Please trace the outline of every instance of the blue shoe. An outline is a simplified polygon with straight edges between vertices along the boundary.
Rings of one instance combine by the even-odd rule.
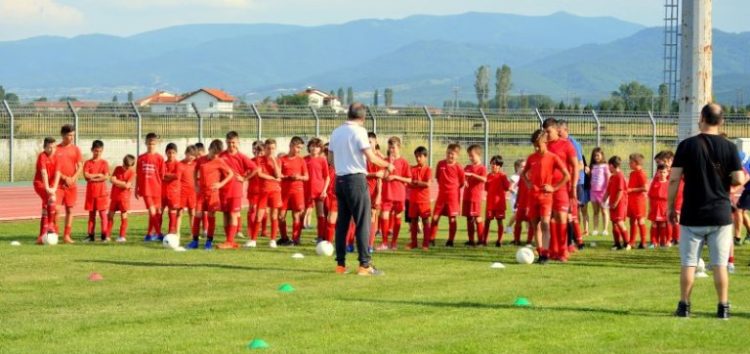
[[[150,235],[146,235],[143,240],[144,242],[148,242],[152,241],[152,236]]]
[[[199,241],[197,240],[193,240],[185,247],[188,249],[197,249],[199,246]]]
[[[164,236],[165,235],[161,234],[157,236],[153,236],[152,239],[152,241],[162,242],[164,240]]]
[[[368,247],[368,251],[370,254],[374,253],[374,248],[372,247]]]
[[[354,251],[354,245],[347,245],[347,252],[349,253],[353,253]]]
[[[207,240],[204,246],[204,249],[207,250],[211,250],[213,249],[212,240]]]

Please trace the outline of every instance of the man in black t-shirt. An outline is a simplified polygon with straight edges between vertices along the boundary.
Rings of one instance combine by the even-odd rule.
[[[702,108],[699,126],[701,133],[680,143],[675,154],[670,179],[668,204],[670,221],[680,223],[681,233],[680,239],[681,273],[680,277],[681,297],[675,316],[688,317],[690,312],[690,297],[694,280],[694,275],[703,244],[708,246],[718,300],[717,317],[724,319],[729,318],[728,285],[727,266],[732,239],[732,214],[729,193],[729,187],[743,184],[744,176],[736,147],[733,143],[719,135],[719,128],[724,120],[720,105],[708,104]],[[684,201],[680,215],[674,210],[675,200],[680,180],[684,175]]]

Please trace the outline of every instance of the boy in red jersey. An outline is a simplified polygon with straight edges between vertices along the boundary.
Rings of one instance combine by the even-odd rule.
[[[383,183],[383,190],[380,220],[382,243],[378,250],[396,250],[405,208],[404,203],[406,196],[405,187],[407,183],[411,183],[411,173],[408,161],[400,156],[401,140],[397,137],[392,137],[388,139],[388,161],[392,163],[394,167],[393,171],[385,175]],[[388,237],[390,233],[392,237],[389,243]]]
[[[75,126],[68,124],[62,126],[61,131],[62,140],[55,150],[55,161],[57,169],[60,173],[60,182],[56,191],[56,196],[55,200],[57,205],[65,207],[65,221],[63,243],[74,243],[71,236],[73,217],[72,210],[76,202],[77,194],[77,181],[82,171],[83,158],[80,149],[74,144],[75,134]]]
[[[513,217],[511,221],[513,224],[513,235],[514,239],[513,244],[519,246],[522,244],[520,238],[524,221],[527,226],[527,234],[526,245],[531,245],[536,232],[531,226],[531,221],[528,217],[528,201],[530,193],[528,189],[528,186],[523,179],[521,173],[525,167],[526,161],[521,159],[514,162],[514,167],[518,176],[518,181],[516,184],[516,193],[515,200],[511,199],[513,201],[514,213]]]
[[[489,234],[490,226],[493,219],[497,221],[498,227],[497,231],[498,235],[495,247],[501,247],[502,243],[502,238],[504,230],[503,225],[503,221],[505,217],[507,205],[506,202],[506,195],[510,188],[511,183],[507,176],[503,171],[503,158],[499,154],[491,158],[490,162],[491,168],[491,172],[487,177],[485,188],[487,192],[486,218],[486,223],[481,240],[482,245],[486,246]]]
[[[629,246],[635,247],[637,233],[640,232],[640,242],[638,246],[639,249],[644,249],[646,241],[646,228],[645,221],[646,217],[647,191],[648,182],[646,174],[642,167],[644,158],[642,154],[638,153],[634,153],[629,156],[629,165],[631,172],[628,181],[628,217],[630,220],[630,239]]]
[[[208,154],[203,143],[199,142],[194,144],[197,153],[196,160],[196,161],[202,157],[204,157]],[[202,232],[204,236],[204,238],[207,234],[208,217],[208,213],[203,213],[202,228],[203,226]],[[197,199],[197,195],[196,193],[196,197]],[[192,225],[191,223],[191,227],[192,229]],[[196,183],[198,182],[197,180]]]
[[[432,217],[431,228],[431,242],[435,240],[441,215],[449,217],[449,238],[445,245],[452,248],[457,229],[456,217],[459,215],[460,197],[460,188],[465,184],[465,177],[464,172],[457,160],[461,145],[453,143],[448,145],[446,152],[446,158],[438,163],[436,167],[435,177],[438,183],[438,195]]]
[[[153,133],[146,134],[146,143],[147,151],[138,157],[136,171],[136,191],[135,195],[136,199],[143,198],[149,214],[148,227],[144,241],[159,241],[161,234],[159,227],[161,216],[162,186],[165,167],[163,157],[157,151],[159,140],[158,134]]]
[[[667,211],[669,175],[668,168],[664,163],[657,166],[657,172],[648,191],[648,195],[650,204],[649,219],[652,223],[651,244],[649,248],[662,247],[666,247],[668,234],[667,233]]]
[[[85,202],[85,208],[89,213],[87,235],[86,242],[95,242],[95,237],[96,215],[99,214],[101,225],[101,240],[107,243],[110,239],[107,233],[109,229],[107,224],[108,220],[106,216],[108,205],[106,183],[110,176],[108,162],[101,157],[103,151],[104,145],[101,140],[94,140],[91,147],[92,158],[84,163],[83,169],[84,173],[84,177],[87,183]]]
[[[382,203],[382,186],[385,173],[384,169],[367,160],[367,182],[372,206],[371,215],[371,223],[369,243],[370,253],[374,246],[376,236],[378,231],[382,234],[385,231],[380,229],[379,221]],[[380,147],[377,141],[377,135],[369,131],[368,136],[370,146],[374,147],[375,153],[378,157],[385,159],[380,151]],[[349,234],[347,246],[347,252],[354,252],[353,237],[353,233]]]
[[[192,227],[195,209],[197,202],[197,197],[195,189],[196,180],[194,180],[195,174],[195,164],[197,157],[197,151],[194,145],[189,145],[185,151],[184,159],[180,161],[181,168],[179,177],[180,185],[180,203],[182,208],[178,211],[177,218],[177,228],[178,234],[181,230],[181,223],[183,210],[186,210],[188,215],[188,225]]]
[[[231,131],[226,134],[226,141],[227,149],[218,155],[233,171],[233,177],[220,191],[220,199],[222,203],[222,209],[224,216],[224,228],[227,241],[217,246],[221,249],[233,249],[240,247],[234,240],[239,230],[241,214],[243,191],[244,183],[247,178],[254,177],[257,172],[257,168],[254,162],[250,158],[239,151],[240,142],[239,135],[236,131]]]
[[[279,222],[279,210],[282,206],[281,193],[281,174],[280,163],[276,155],[276,141],[273,139],[267,139],[264,144],[264,155],[259,157],[257,161],[258,168],[258,172],[257,176],[262,180],[260,195],[257,206],[258,210],[255,222],[255,233],[251,236],[253,240],[257,239],[257,234],[260,230],[260,224],[268,211],[271,224],[270,240],[269,245],[272,249],[277,247],[276,238],[278,232]]]
[[[680,225],[677,223],[668,222],[667,224],[669,240],[668,247],[679,244],[680,234]],[[684,182],[684,174],[680,181],[675,201],[675,213],[679,216],[682,208],[684,197],[683,198]],[[666,164],[671,174],[671,168],[674,157],[674,151],[666,150],[659,153],[662,161]]]
[[[119,211],[121,218],[121,223],[118,237],[115,242],[122,243],[126,242],[127,237],[128,219],[128,212],[130,208],[130,198],[132,193],[135,176],[135,157],[128,154],[123,159],[122,165],[115,168],[110,179],[112,185],[110,195],[110,202],[108,218],[108,223],[109,229],[106,235],[111,236],[111,232],[113,228],[115,213]]]
[[[325,204],[327,219],[327,223],[325,240],[332,243],[334,241],[335,227],[337,221],[338,211],[338,204],[335,191],[335,176],[336,178],[333,155],[328,148],[328,144],[326,143],[323,148],[327,161],[329,178],[325,186]]]
[[[248,179],[247,197],[248,201],[248,209],[247,216],[248,234],[249,240],[245,243],[245,247],[252,248],[257,247],[257,236],[258,232],[255,221],[258,214],[258,202],[260,198],[263,181],[256,173],[251,175]],[[259,159],[264,155],[264,145],[262,141],[253,141],[253,152],[254,156],[251,160],[256,166],[256,171],[259,171]],[[260,224],[263,229],[265,229],[265,227],[267,216],[263,218]]]
[[[603,200],[608,200],[610,208],[610,218],[612,222],[614,243],[613,250],[619,250],[623,249],[627,250],[631,249],[628,239],[627,228],[626,230],[625,221],[627,214],[627,182],[620,168],[621,160],[619,156],[613,156],[609,159],[608,164],[611,174]]]
[[[282,206],[279,215],[279,226],[282,238],[279,243],[281,245],[299,245],[302,228],[302,215],[305,207],[304,196],[304,185],[309,179],[306,163],[301,155],[301,151],[304,145],[303,139],[295,136],[291,140],[289,146],[289,153],[279,159],[282,178]],[[292,239],[287,236],[286,220],[287,210],[291,210],[293,222]]]
[[[44,139],[43,145],[44,151],[38,155],[36,163],[36,170],[33,184],[35,192],[41,199],[42,210],[40,224],[40,231],[36,243],[42,245],[42,239],[45,234],[49,232],[56,232],[55,218],[56,208],[55,204],[56,194],[60,179],[60,174],[56,167],[55,158],[55,138],[48,137]]]
[[[430,215],[431,211],[430,194],[430,181],[432,178],[432,172],[428,162],[428,151],[425,147],[421,146],[414,150],[415,159],[418,163],[411,168],[411,175],[412,179],[409,185],[409,208],[408,212],[411,219],[410,228],[411,242],[407,248],[413,249],[418,247],[417,239],[419,231],[419,218],[421,218],[424,229],[424,236],[422,244],[423,250],[428,250],[430,243]]]
[[[176,234],[178,229],[177,216],[179,211],[182,207],[181,200],[181,186],[180,176],[182,173],[182,165],[177,159],[177,145],[173,143],[169,143],[166,147],[165,152],[167,159],[165,163],[165,169],[162,192],[162,214],[167,210],[169,223],[168,230],[168,234]]]
[[[481,162],[481,155],[482,151],[479,145],[474,144],[468,147],[467,152],[470,162],[464,169],[465,181],[465,187],[463,192],[462,213],[467,219],[468,240],[465,245],[471,247],[476,246],[475,235],[476,234],[480,245],[482,244],[484,231],[484,222],[481,215],[482,211],[482,200],[485,187],[487,173],[487,169]]]
[[[213,242],[216,223],[215,213],[222,210],[220,195],[220,190],[234,178],[234,174],[232,170],[219,155],[223,150],[223,144],[221,140],[215,139],[209,145],[208,155],[200,158],[196,161],[195,171],[195,175],[197,195],[196,217],[194,219],[192,227],[192,242],[186,247],[189,249],[197,249],[199,246],[199,236],[204,213],[208,214],[207,239],[203,249],[209,250],[213,248]]]
[[[305,157],[305,160],[309,176],[308,180],[305,184],[306,216],[311,215],[313,206],[315,208],[317,220],[316,226],[317,228],[317,241],[323,240],[327,237],[326,228],[327,225],[324,204],[326,192],[325,188],[327,184],[330,184],[330,178],[327,158],[321,154],[322,148],[322,141],[318,138],[312,138],[308,143],[308,147],[309,155]],[[309,221],[305,222],[309,225]]]
[[[528,217],[531,221],[530,230],[536,230],[541,227],[541,239],[537,238],[537,250],[539,254],[538,263],[543,265],[547,263],[550,257],[549,250],[551,240],[550,225],[552,214],[554,193],[560,189],[564,189],[570,177],[569,173],[563,161],[556,155],[547,150],[547,135],[544,130],[538,129],[530,137],[536,151],[528,157],[521,174],[522,179],[528,189]],[[561,179],[554,178],[557,171],[562,175]]]

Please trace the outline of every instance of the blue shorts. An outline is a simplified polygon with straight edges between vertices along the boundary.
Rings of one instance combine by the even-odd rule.
[[[577,193],[579,202],[579,206],[584,206],[589,203],[591,199],[590,194],[590,190],[586,189],[583,188],[583,185],[578,185],[577,188]]]

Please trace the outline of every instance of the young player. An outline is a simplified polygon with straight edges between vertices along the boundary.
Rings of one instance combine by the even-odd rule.
[[[182,185],[180,179],[182,172],[182,165],[177,158],[177,145],[173,143],[169,143],[166,147],[165,152],[166,157],[162,193],[162,214],[167,210],[169,223],[168,230],[168,234],[177,234],[178,230],[178,212],[182,209],[181,198]]]
[[[592,235],[597,237],[600,233],[604,236],[608,236],[608,225],[609,221],[608,212],[604,196],[607,190],[607,185],[611,175],[604,153],[603,148],[597,147],[592,150],[591,157],[591,167],[590,171],[591,177],[591,186],[590,193],[592,208],[593,230]],[[600,232],[600,224],[602,228]]]
[[[258,214],[258,202],[261,195],[261,189],[263,182],[257,172],[248,178],[248,184],[247,193],[248,205],[247,220],[249,240],[245,243],[245,247],[252,248],[257,247],[257,238],[258,232],[255,221]],[[264,145],[262,141],[253,141],[253,152],[254,156],[251,160],[256,166],[257,171],[260,165],[259,160],[264,154]],[[266,215],[259,225],[262,225],[262,229],[265,229],[267,217]]]
[[[149,216],[147,233],[143,241],[159,241],[161,234],[159,227],[161,216],[162,186],[165,168],[164,159],[157,151],[159,140],[158,134],[152,133],[146,134],[146,143],[147,151],[138,157],[136,171],[136,191],[135,195],[136,199],[143,197]]]
[[[649,202],[650,206],[649,215],[649,219],[652,223],[651,238],[651,244],[649,248],[662,247],[666,247],[668,237],[667,230],[667,224],[668,220],[667,215],[668,179],[669,175],[668,167],[664,164],[659,164],[655,175],[648,191]]]
[[[195,179],[195,168],[197,156],[197,150],[194,145],[190,145],[185,149],[184,159],[180,161],[181,167],[181,172],[179,176],[180,186],[181,208],[178,212],[177,217],[177,232],[180,233],[182,216],[183,211],[187,211],[188,217],[188,225],[192,227],[195,209],[197,202],[197,197],[195,189],[196,182]]]
[[[383,187],[381,211],[380,219],[382,243],[378,250],[397,250],[397,243],[402,223],[403,215],[405,208],[404,201],[406,197],[405,185],[411,182],[411,173],[409,163],[400,155],[401,141],[399,137],[392,137],[388,139],[388,161],[392,163],[394,167],[393,171],[385,175],[383,183]],[[393,235],[389,243],[388,238],[389,234]]]
[[[77,197],[77,181],[81,173],[83,160],[80,149],[74,144],[75,134],[75,126],[68,124],[62,126],[61,131],[62,140],[55,150],[55,156],[56,166],[61,175],[55,198],[57,205],[64,207],[65,213],[65,218],[63,238],[63,242],[68,244],[74,242],[71,237],[73,217],[72,210],[75,205]]]
[[[279,244],[284,245],[299,245],[302,228],[302,215],[305,207],[304,196],[304,183],[309,180],[309,177],[306,164],[301,155],[301,151],[304,145],[303,139],[295,136],[291,139],[288,154],[279,159],[282,178],[282,206],[279,215],[279,224],[282,238]],[[290,240],[287,234],[286,221],[287,210],[291,210],[293,219],[292,238]]]
[[[325,239],[327,234],[326,229],[327,224],[324,206],[324,202],[326,195],[326,187],[330,182],[330,178],[327,157],[322,155],[322,141],[318,138],[312,138],[307,144],[309,155],[305,157],[305,161],[309,175],[309,179],[305,183],[306,216],[312,215],[313,206],[315,209],[317,221],[316,225],[317,229],[317,241]]]
[[[279,210],[282,206],[281,193],[281,175],[280,163],[276,155],[276,141],[272,139],[267,139],[264,144],[264,155],[259,157],[257,161],[258,169],[258,176],[262,181],[260,195],[257,206],[258,209],[255,221],[255,234],[251,235],[252,239],[257,239],[257,233],[261,230],[260,225],[267,211],[271,222],[270,239],[269,245],[272,249],[277,247],[276,237],[278,232],[279,222]]]
[[[49,232],[57,232],[55,222],[56,207],[55,202],[57,189],[60,181],[60,174],[56,167],[55,156],[55,139],[50,137],[44,138],[43,147],[44,151],[37,156],[36,169],[33,185],[36,193],[42,200],[41,209],[40,231],[36,243],[42,245],[42,239],[45,234]]]
[[[130,198],[132,194],[135,181],[135,168],[134,166],[136,161],[133,155],[128,154],[123,159],[122,165],[115,168],[110,179],[112,185],[110,195],[110,202],[108,218],[109,232],[108,230],[107,235],[111,236],[114,222],[115,213],[119,211],[121,216],[119,234],[115,242],[122,243],[127,241],[128,217],[128,212],[130,208]]]
[[[610,210],[610,219],[612,223],[614,243],[613,250],[619,250],[623,249],[628,250],[632,248],[628,240],[628,235],[625,223],[628,209],[627,206],[627,182],[620,168],[621,160],[619,156],[612,156],[608,162],[611,175],[606,193],[605,191],[604,200],[609,202]]]
[[[486,246],[488,240],[490,227],[492,220],[496,220],[498,225],[496,247],[501,247],[504,228],[503,227],[503,221],[505,217],[507,207],[506,202],[506,195],[509,190],[511,185],[510,181],[503,171],[503,158],[499,155],[495,155],[490,159],[491,172],[487,177],[485,188],[487,192],[487,202],[485,215],[486,223],[480,243]]]
[[[227,241],[217,246],[221,249],[233,249],[240,247],[235,241],[235,237],[239,229],[240,225],[242,202],[244,183],[246,179],[254,177],[257,172],[257,168],[254,162],[250,158],[239,151],[240,142],[239,135],[236,131],[231,131],[226,134],[226,141],[227,149],[219,154],[219,156],[233,172],[233,177],[220,191],[220,199],[222,202],[222,209],[224,216],[224,228]]]
[[[521,246],[521,234],[524,221],[527,226],[527,232],[526,245],[530,246],[535,238],[540,238],[537,234],[538,228],[532,228],[531,220],[528,215],[528,209],[531,193],[527,184],[520,174],[526,166],[526,161],[522,160],[521,168],[518,173],[521,179],[518,185],[517,195],[514,206],[514,224],[513,231],[514,245]]]
[[[437,163],[435,177],[438,183],[438,195],[433,212],[431,224],[431,242],[434,241],[437,234],[440,217],[446,215],[449,219],[449,238],[445,245],[448,247],[453,247],[457,229],[456,217],[459,215],[460,195],[460,189],[465,183],[465,177],[464,172],[457,160],[461,145],[453,143],[448,145],[446,152],[446,158]]]
[[[197,158],[196,156],[196,161],[202,157],[206,156],[207,152],[203,143],[199,142],[194,144],[196,148]],[[203,217],[202,224],[203,229],[201,230],[204,237],[207,235],[208,215],[208,213],[203,213]],[[192,225],[191,223],[191,227],[192,229]],[[197,198],[197,193],[196,196]]]
[[[376,236],[379,231],[382,237],[383,230],[379,230],[379,221],[382,203],[382,180],[385,174],[384,169],[367,160],[367,182],[372,206],[371,215],[371,230],[369,247],[371,250],[374,246]],[[374,147],[375,152],[378,157],[385,158],[380,151],[380,147],[377,141],[377,135],[372,132],[368,132],[369,145]],[[353,233],[352,236],[347,238],[351,241],[348,242],[347,251],[350,252],[354,252],[353,237]]]
[[[110,239],[107,233],[109,229],[108,224],[108,219],[106,215],[108,207],[106,184],[110,177],[108,162],[102,158],[104,143],[100,140],[94,140],[91,147],[92,158],[84,163],[83,169],[84,173],[84,177],[87,182],[85,204],[85,208],[89,213],[87,235],[86,242],[95,242],[95,235],[96,217],[98,212],[100,218],[101,240],[107,243]]]
[[[208,250],[212,249],[215,229],[215,213],[222,210],[220,195],[220,190],[234,178],[234,172],[219,155],[223,150],[223,142],[217,139],[210,142],[208,154],[200,158],[196,161],[195,172],[196,187],[198,196],[197,200],[196,213],[192,227],[192,242],[186,247],[189,249],[197,249],[199,246],[199,236],[204,213],[208,214],[207,240],[203,248]]]
[[[412,179],[409,185],[409,208],[408,212],[411,219],[410,230],[411,241],[407,248],[412,249],[419,247],[417,239],[419,231],[419,219],[421,218],[424,228],[424,235],[422,245],[423,250],[428,250],[430,245],[430,215],[431,211],[430,198],[430,181],[432,178],[432,171],[428,164],[428,151],[425,147],[421,146],[414,150],[414,153],[417,164],[411,167],[411,175]]]
[[[520,182],[521,180],[520,173],[523,169],[523,165],[525,164],[525,160],[519,159],[514,162],[514,174],[510,176],[509,180],[510,182],[510,186],[508,196],[508,201],[513,209],[514,213],[512,214],[507,226],[506,231],[508,233],[513,233],[515,222],[515,214],[516,202],[518,197]],[[513,243],[515,244],[515,240]]]
[[[631,172],[628,181],[627,197],[628,199],[628,217],[630,220],[630,247],[635,247],[637,233],[640,233],[640,242],[638,246],[639,249],[644,249],[646,241],[646,229],[645,220],[646,216],[647,190],[648,184],[647,177],[642,165],[643,165],[644,156],[639,153],[634,153],[629,156],[629,165]]]
[[[338,205],[335,190],[335,171],[333,155],[328,149],[328,144],[326,143],[323,148],[327,160],[328,168],[328,173],[330,177],[327,184],[325,186],[325,205],[327,218],[326,237],[327,242],[334,243],[335,227],[337,221],[338,211]]]
[[[680,232],[680,225],[676,223],[668,222],[668,233],[670,240],[670,246],[679,244]],[[675,201],[675,212],[679,215],[681,211],[684,199],[683,197],[684,183],[684,175],[678,187],[678,190]],[[660,159],[663,163],[667,165],[671,174],[671,168],[674,157],[674,151],[666,150],[659,153]]]
[[[467,153],[470,162],[464,169],[465,180],[463,193],[462,208],[462,215],[467,219],[468,241],[464,244],[470,247],[476,246],[475,237],[475,233],[481,245],[482,244],[484,231],[484,221],[482,217],[482,199],[487,179],[487,169],[481,162],[482,148],[478,145],[474,144],[467,147]]]
[[[551,242],[550,226],[553,206],[553,196],[556,191],[565,188],[570,176],[566,165],[559,157],[547,149],[547,134],[544,130],[538,129],[531,135],[531,141],[536,151],[528,157],[521,175],[528,189],[528,217],[531,221],[530,230],[536,230],[541,227],[541,238],[537,233],[537,250],[539,254],[538,263],[543,265],[549,261],[550,257],[549,249]],[[561,179],[554,178],[556,171],[562,175]]]

